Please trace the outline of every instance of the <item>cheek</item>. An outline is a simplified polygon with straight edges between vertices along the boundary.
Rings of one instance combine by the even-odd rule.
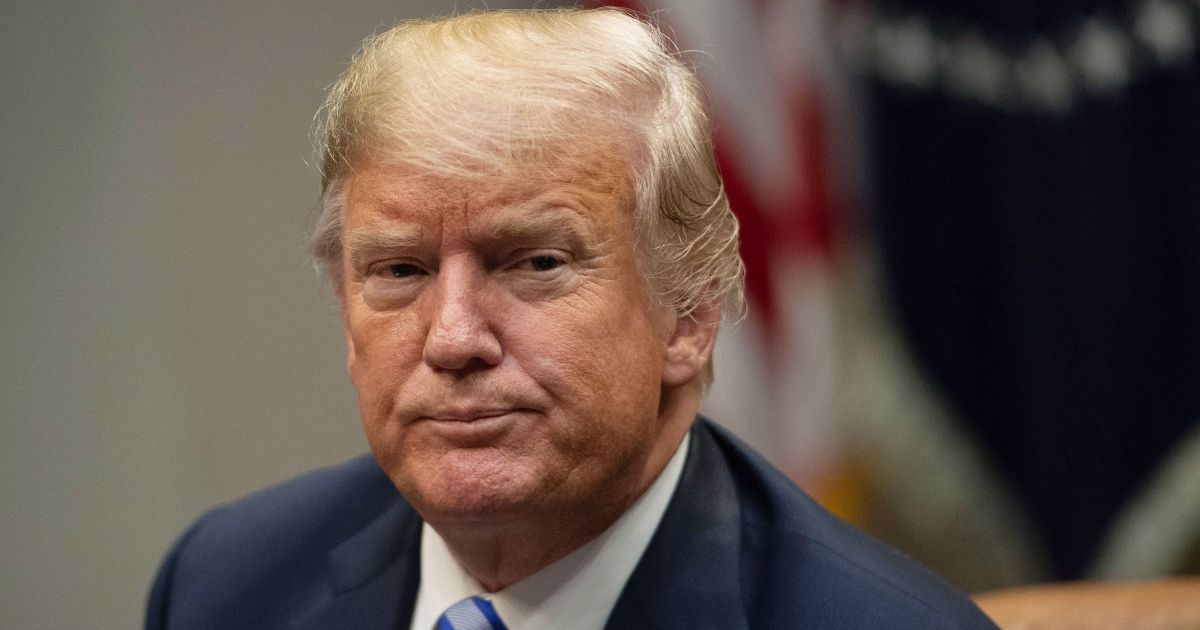
[[[406,387],[414,370],[420,365],[424,338],[420,333],[420,324],[414,315],[402,313],[370,314],[351,322],[350,341],[354,346],[353,359],[349,367],[350,377],[358,392],[363,423],[368,435],[384,430],[398,394]]]
[[[619,435],[641,438],[653,425],[659,397],[665,340],[659,340],[640,305],[626,300],[624,295],[582,292],[555,303],[512,309],[507,320],[505,345],[522,370],[552,396],[560,413],[561,433],[576,440],[596,440],[589,446],[575,443],[575,448],[600,448]]]

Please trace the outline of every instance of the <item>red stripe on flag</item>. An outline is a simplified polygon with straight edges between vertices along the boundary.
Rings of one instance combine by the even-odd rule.
[[[797,249],[806,254],[816,254],[828,262],[832,253],[834,226],[829,180],[825,103],[818,88],[810,87],[803,90],[791,109],[797,119],[792,130],[797,136],[796,146],[800,147],[803,154],[801,179],[802,187],[798,206],[787,226],[781,226],[788,234]]]
[[[772,226],[753,195],[745,184],[737,162],[727,144],[722,141],[719,134],[715,142],[716,158],[730,205],[739,222],[739,249],[746,271],[746,292],[748,301],[760,316],[765,329],[769,331],[774,329],[777,311],[771,275]]]

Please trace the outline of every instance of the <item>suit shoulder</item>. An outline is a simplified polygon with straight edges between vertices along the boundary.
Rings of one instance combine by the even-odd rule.
[[[314,601],[329,588],[328,556],[332,550],[398,504],[407,505],[370,454],[334,467],[314,471],[214,509],[202,516],[176,543],[164,561],[151,591],[147,612],[147,627],[202,627],[211,622],[223,627],[273,627],[264,616],[279,611],[302,609],[304,601]],[[180,626],[179,619],[190,620]]]
[[[277,547],[296,536],[306,544],[322,538],[340,541],[372,520],[392,502],[399,498],[399,494],[371,455],[367,454],[337,466],[315,470],[254,493],[232,503],[215,508],[198,521],[198,526],[191,536],[189,546],[203,545],[213,539],[221,539],[227,543],[242,541],[251,544],[260,539],[268,539]]]
[[[724,429],[709,425],[730,466],[738,490],[743,529],[742,572],[748,598],[758,600],[746,603],[751,610],[769,611],[761,627],[777,627],[782,619],[805,620],[818,626],[829,626],[830,620],[842,620],[833,627],[936,628],[995,630],[995,625],[976,607],[969,597],[924,566],[829,513],[759,455]]]

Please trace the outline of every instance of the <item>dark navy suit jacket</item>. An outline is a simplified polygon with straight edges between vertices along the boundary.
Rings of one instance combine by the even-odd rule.
[[[606,629],[702,630],[887,628],[920,630],[996,628],[966,596],[925,568],[827,513],[768,463],[727,432],[701,417],[695,424],[680,483],[649,546],[615,605]],[[408,627],[419,582],[421,519],[369,455],[335,468],[317,471],[206,514],[174,545],[161,568],[151,590],[145,627],[152,630],[273,629],[402,630]]]

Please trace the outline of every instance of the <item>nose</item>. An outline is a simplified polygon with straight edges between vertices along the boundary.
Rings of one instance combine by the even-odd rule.
[[[430,325],[423,352],[423,358],[427,365],[436,370],[459,371],[481,369],[499,364],[502,357],[501,344],[489,326],[488,298],[484,289],[487,274],[466,256],[444,259],[438,272],[431,298],[434,303],[430,317]]]

